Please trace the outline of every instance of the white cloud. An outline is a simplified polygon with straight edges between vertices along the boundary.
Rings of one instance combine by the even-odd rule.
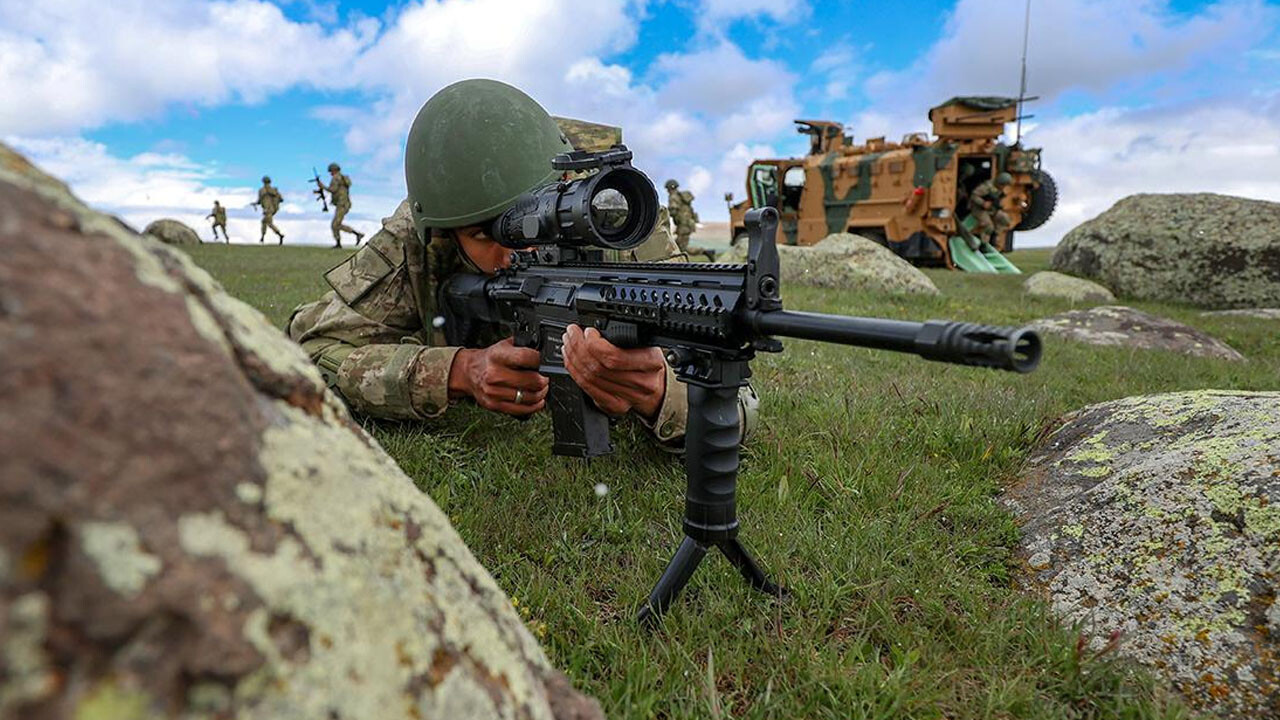
[[[1026,135],[1029,145],[1043,146],[1043,167],[1058,180],[1060,197],[1058,209],[1051,221],[1039,230],[1019,236],[1022,244],[1053,245],[1070,229],[1104,211],[1121,198],[1134,193],[1212,192],[1280,201],[1280,94],[1246,103],[1207,103],[1196,106],[1137,110],[1108,109],[1071,118],[1044,122]]]
[[[173,103],[211,106],[234,100],[253,102],[298,84],[326,87],[342,84],[343,69],[376,32],[378,23],[366,19],[353,28],[330,32],[317,25],[291,22],[274,4],[257,0],[232,0],[209,3],[187,0],[162,3],[149,0],[63,0],[56,2],[0,0],[0,87],[4,87],[8,100],[0,105],[0,133],[51,135],[81,130],[111,121],[132,121],[154,115]]]
[[[795,23],[810,16],[810,7],[806,0],[700,0],[695,11],[699,29],[706,33],[722,35],[728,24],[737,20],[767,18],[778,23],[786,24]]]
[[[139,231],[156,218],[171,217],[189,224],[206,240],[211,239],[209,213],[216,198],[227,208],[229,232],[235,242],[256,242],[260,232],[260,213],[248,205],[257,199],[257,187],[214,186],[219,177],[217,171],[177,154],[142,153],[125,159],[111,154],[103,144],[77,138],[9,138],[4,139],[45,171],[66,182],[83,201],[117,215]],[[315,207],[306,185],[283,184],[280,189],[286,201],[274,220],[290,244],[332,244],[329,219]],[[395,203],[386,197],[353,193],[353,206],[364,211],[349,214],[348,224],[365,233],[378,229],[381,215],[389,214]]]
[[[1033,4],[1028,60],[1028,93],[1050,100],[1073,90],[1128,101],[1134,91],[1161,80],[1164,73],[1184,72],[1207,66],[1224,66],[1271,33],[1280,11],[1258,0],[1221,0],[1192,15],[1175,13],[1167,0],[1116,2],[1105,0],[1058,0]],[[1022,6],[1005,0],[960,0],[948,18],[942,38],[906,70],[880,73],[867,81],[867,91],[878,110],[927,107],[954,95],[1017,95],[1023,18]],[[1217,82],[1230,83],[1229,75],[1224,72]]]

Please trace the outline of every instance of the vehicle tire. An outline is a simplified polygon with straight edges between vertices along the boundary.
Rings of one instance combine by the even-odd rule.
[[[1055,181],[1047,172],[1041,171],[1033,172],[1040,185],[1031,190],[1029,206],[1018,224],[1014,229],[1018,231],[1024,231],[1036,229],[1049,220],[1055,210],[1058,194]]]

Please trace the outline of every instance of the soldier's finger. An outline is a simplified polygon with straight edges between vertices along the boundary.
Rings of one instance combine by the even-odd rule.
[[[596,328],[588,328],[583,332],[584,350],[592,354],[604,368],[614,370],[654,371],[663,367],[662,354],[655,348],[643,348],[623,349],[609,341]]]
[[[536,349],[516,346],[510,337],[490,347],[490,352],[493,360],[503,365],[514,368],[533,369],[537,368],[540,363],[540,355]]]
[[[603,389],[596,384],[591,382],[579,385],[583,390],[602,411],[611,416],[621,416],[630,410],[632,406],[628,400]]]
[[[517,404],[513,402],[508,402],[502,401],[491,404],[487,409],[509,415],[516,416],[525,416],[530,415],[541,410],[545,407],[545,400],[541,400],[534,404]]]

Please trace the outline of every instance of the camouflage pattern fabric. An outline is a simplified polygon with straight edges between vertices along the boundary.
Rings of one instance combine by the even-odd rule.
[[[1012,225],[1011,217],[1000,208],[1000,202],[1003,197],[1003,193],[993,180],[989,179],[977,186],[973,192],[972,215],[975,219],[974,234],[987,242],[991,242],[993,235],[1000,234],[1009,229]],[[991,206],[984,208],[984,201]]]
[[[225,207],[218,204],[213,207],[212,212],[205,217],[214,219],[212,225],[214,239],[216,240],[218,236],[218,231],[220,227],[224,239],[229,243],[229,237],[227,233],[227,223]]]
[[[267,230],[271,229],[282,240],[284,235],[274,223],[274,216],[282,204],[282,196],[274,186],[264,184],[258,191],[258,202],[262,211],[260,242],[264,241]]]
[[[690,192],[677,190],[669,193],[668,211],[675,225],[676,243],[682,252],[689,252],[689,238],[695,230],[698,218],[692,204],[695,196]]]
[[[437,303],[439,288],[452,274],[477,271],[450,236],[435,236],[425,244],[415,237],[408,201],[404,201],[360,250],[324,275],[331,290],[318,301],[297,307],[287,326],[288,334],[300,344],[320,369],[326,383],[340,394],[354,410],[369,416],[398,419],[424,419],[441,415],[450,405],[447,386],[448,374],[458,347],[448,347],[437,318],[440,314]],[[668,368],[667,392],[655,421],[645,424],[660,443],[674,448],[682,444],[688,410],[686,389]],[[675,247],[664,207],[653,235],[635,250],[612,254],[611,259],[622,261],[684,260],[685,256]],[[485,347],[508,335],[504,327],[489,326],[474,332],[470,346]],[[739,396],[745,428],[754,423],[755,394],[746,387]]]
[[[346,232],[357,236],[357,244],[363,235],[343,222],[351,207],[349,192],[351,181],[347,175],[338,172],[332,178],[328,188],[331,197],[334,213],[331,223],[331,229],[336,245],[341,246],[340,232]]]

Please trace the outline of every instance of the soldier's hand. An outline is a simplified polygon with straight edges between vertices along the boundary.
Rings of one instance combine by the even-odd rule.
[[[549,384],[547,378],[538,373],[539,352],[531,348],[516,347],[509,337],[484,349],[467,349],[459,350],[450,369],[448,385],[451,397],[472,397],[479,406],[489,410],[515,416],[526,416],[544,408]]]
[[[565,365],[571,376],[601,410],[610,415],[620,416],[633,409],[649,420],[656,418],[666,391],[666,369],[661,351],[657,348],[621,349],[607,340],[594,328],[583,329],[576,325],[570,325],[563,337],[563,353]]]

